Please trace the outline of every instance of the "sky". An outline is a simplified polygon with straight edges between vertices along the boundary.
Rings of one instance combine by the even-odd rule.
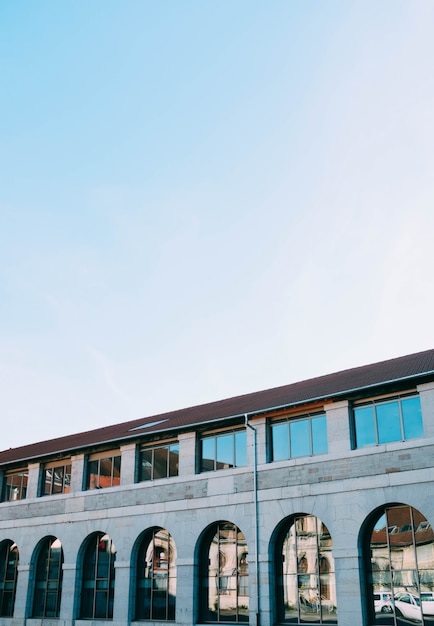
[[[421,0],[298,0],[127,0],[63,1],[2,0],[0,7],[0,450],[273,387],[433,348],[434,118],[434,2]]]

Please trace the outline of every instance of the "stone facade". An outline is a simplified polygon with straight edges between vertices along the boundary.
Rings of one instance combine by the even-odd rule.
[[[0,543],[8,538],[19,546],[18,577],[13,617],[0,617],[3,626],[87,626],[91,624],[124,626],[133,622],[132,558],[137,540],[146,529],[155,527],[167,529],[176,544],[176,623],[188,626],[199,623],[198,594],[198,566],[202,534],[213,524],[222,520],[229,520],[242,531],[248,545],[250,616],[250,625],[271,626],[276,623],[275,598],[276,577],[273,556],[277,533],[283,522],[298,514],[314,515],[326,525],[332,538],[335,568],[338,623],[342,626],[369,626],[366,604],[361,538],[366,520],[378,509],[394,503],[402,503],[418,509],[434,526],[434,382],[418,384],[425,437],[355,449],[352,442],[349,400],[342,398],[324,402],[328,433],[328,453],[269,463],[267,448],[269,437],[267,416],[261,415],[251,417],[247,431],[248,466],[197,474],[198,431],[191,429],[179,434],[179,476],[136,483],[138,442],[119,442],[122,464],[121,485],[104,489],[83,491],[86,450],[72,452],[71,492],[41,497],[38,493],[44,459],[30,459],[26,499],[0,503]],[[113,618],[109,620],[78,620],[79,590],[77,567],[81,547],[86,537],[97,531],[109,535],[116,546],[115,583]],[[36,619],[29,617],[30,591],[33,587],[32,556],[38,543],[46,536],[58,537],[64,550],[62,599],[59,618]],[[257,474],[254,466],[256,439]]]

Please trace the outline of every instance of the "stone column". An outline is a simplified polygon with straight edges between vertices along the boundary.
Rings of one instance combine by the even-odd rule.
[[[195,570],[193,561],[187,558],[183,559],[177,558],[177,578],[176,601],[176,624],[190,626],[196,623],[198,614],[197,600],[200,596],[194,593],[198,583],[197,576],[197,568]]]
[[[123,625],[129,623],[130,597],[130,576],[131,570],[129,561],[115,561],[115,590],[114,597],[113,620],[113,624],[118,624]]]
[[[417,386],[417,390],[420,396],[424,434],[426,438],[434,437],[434,382],[422,384]]]
[[[340,401],[329,404],[325,404],[325,408],[327,423],[328,454],[341,454],[351,450],[351,437],[350,424],[349,405],[348,401]]]
[[[75,603],[80,595],[78,589],[76,589],[76,565],[64,563],[63,566],[62,593],[60,609],[60,619],[72,624],[75,616]]]
[[[179,435],[179,476],[193,476],[196,472],[196,432],[190,432]]]
[[[39,495],[38,491],[39,485],[39,477],[40,463],[29,463],[28,468],[28,479],[26,499],[35,498]]]
[[[18,565],[17,580],[16,593],[14,607],[14,618],[24,620],[27,616],[27,601],[29,585],[29,580],[30,568],[29,564],[24,564],[22,565]]]
[[[364,601],[364,594],[361,594],[361,587],[360,572],[361,562],[358,556],[343,549],[333,550],[335,568],[336,586],[338,602],[337,605],[337,615],[338,623],[343,625],[348,624],[352,626],[363,626],[365,622],[363,621],[364,607],[362,604]]]
[[[83,491],[84,475],[84,462],[85,458],[84,454],[79,454],[72,456],[71,461],[72,468],[71,469],[71,493],[75,493]]]
[[[122,445],[120,449],[121,453],[121,485],[130,485],[134,484],[135,480],[136,468],[136,444],[129,444],[125,445]]]

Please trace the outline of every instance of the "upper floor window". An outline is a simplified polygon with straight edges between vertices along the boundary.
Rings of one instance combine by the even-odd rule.
[[[163,445],[153,446],[142,446],[140,453],[140,458],[139,481],[154,480],[154,479],[178,476],[179,444],[175,442]]]
[[[120,485],[121,457],[119,453],[113,452],[108,452],[90,456],[88,461],[87,472],[87,489],[101,489],[107,487]]]
[[[5,473],[5,486],[4,490],[3,501],[14,501],[24,499],[26,498],[28,479],[28,468],[12,471]]]
[[[287,419],[285,422],[276,422],[271,424],[272,456],[272,460],[275,461],[327,453],[328,449],[327,438],[326,414],[321,415],[305,416],[298,418]]]
[[[355,444],[357,448],[396,441],[402,441],[423,436],[423,427],[419,395],[376,401],[354,407],[354,420]]]
[[[44,468],[44,477],[42,495],[51,495],[59,493],[67,493],[70,491],[71,475],[71,465],[70,461],[66,461],[62,463],[57,462],[55,463],[46,464]]]
[[[0,616],[5,617],[12,617],[14,612],[14,607],[18,574],[19,552],[16,544],[9,540],[5,540],[0,545]]]
[[[201,451],[200,468],[202,472],[237,467],[246,466],[247,462],[247,454],[246,431],[243,430],[228,432],[220,432],[205,436],[201,441]]]

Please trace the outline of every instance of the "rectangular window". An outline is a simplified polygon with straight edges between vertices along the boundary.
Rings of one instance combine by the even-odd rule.
[[[28,469],[10,471],[5,474],[5,484],[3,501],[14,501],[21,500],[26,498],[28,479]]]
[[[246,466],[247,464],[247,451],[246,430],[239,431],[223,432],[205,436],[201,441],[200,471],[202,472]]]
[[[154,446],[143,446],[140,453],[139,481],[154,480],[160,478],[165,478],[178,476],[179,456],[179,444],[175,442],[169,444]]]
[[[419,396],[411,396],[401,398],[387,399],[379,401],[371,401],[371,403],[353,407],[354,421],[355,443],[356,448],[373,445],[406,440],[423,436],[423,424]]]
[[[87,469],[87,483],[86,488],[90,490],[116,486],[120,485],[121,457],[119,453],[111,452],[94,455],[89,457]]]
[[[51,495],[61,493],[67,493],[70,491],[71,475],[71,465],[70,461],[66,461],[63,463],[54,463],[46,464],[44,468],[44,480],[42,490],[42,495]]]
[[[283,422],[276,422],[271,424],[272,460],[275,461],[327,453],[328,449],[327,437],[326,414],[310,416],[304,416],[297,418],[288,419]]]

